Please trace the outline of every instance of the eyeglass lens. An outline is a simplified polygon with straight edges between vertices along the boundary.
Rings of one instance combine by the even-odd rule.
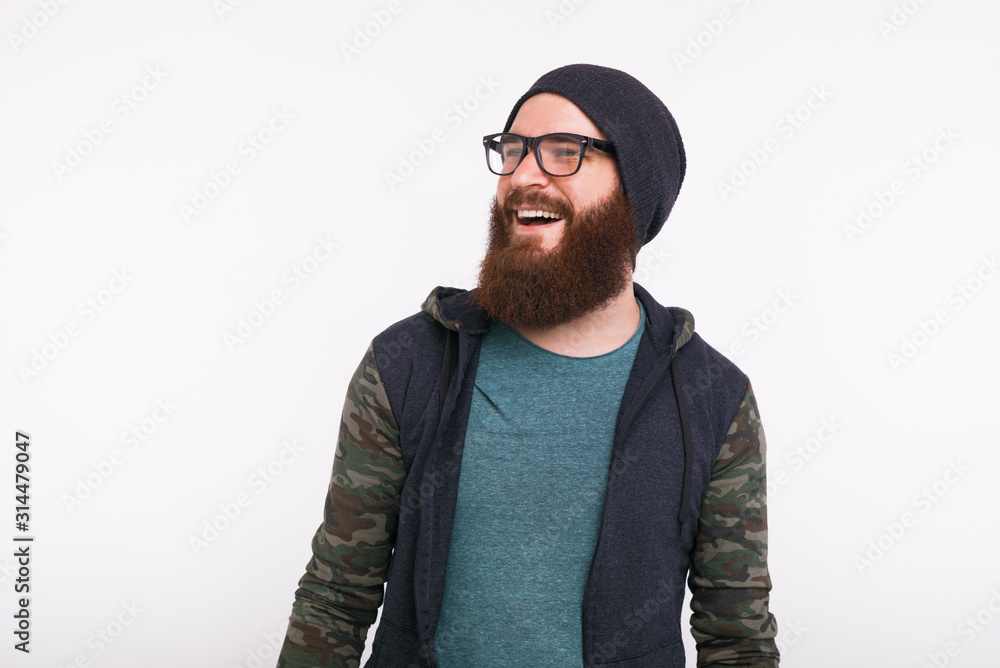
[[[538,146],[543,169],[554,176],[570,175],[578,169],[582,158],[583,145],[579,139],[565,135],[551,135],[543,139]],[[521,155],[525,145],[519,136],[505,134],[496,138],[488,152],[491,171],[500,175],[506,175],[513,172],[521,160]]]

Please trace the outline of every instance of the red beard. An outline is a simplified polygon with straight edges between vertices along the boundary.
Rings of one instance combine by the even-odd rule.
[[[510,192],[502,205],[494,198],[491,208],[489,243],[485,257],[480,266],[478,288],[470,294],[491,318],[515,327],[546,329],[574,320],[609,303],[625,289],[634,266],[635,250],[638,246],[632,210],[620,186],[611,196],[578,213],[559,203],[534,193],[524,195],[516,190]],[[527,205],[553,211],[563,216],[564,224],[561,238],[555,247],[547,251],[540,247],[540,240],[529,235],[518,238],[512,230],[515,219],[514,206]]]

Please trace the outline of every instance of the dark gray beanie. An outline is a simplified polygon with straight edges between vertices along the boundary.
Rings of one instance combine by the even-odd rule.
[[[558,68],[543,75],[515,104],[504,127],[505,132],[509,130],[521,105],[528,98],[542,92],[554,93],[569,99],[587,115],[615,145],[624,192],[632,206],[635,216],[639,242],[642,246],[654,238],[669,215],[684,178],[686,161],[682,140],[674,119],[662,101],[643,84],[627,73],[607,67],[587,64],[575,64]]]

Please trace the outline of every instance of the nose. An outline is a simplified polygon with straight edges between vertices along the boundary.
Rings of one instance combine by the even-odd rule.
[[[548,184],[548,175],[540,169],[536,157],[534,150],[529,149],[524,158],[515,170],[510,176],[512,188],[521,189],[534,185],[539,185],[543,186]]]

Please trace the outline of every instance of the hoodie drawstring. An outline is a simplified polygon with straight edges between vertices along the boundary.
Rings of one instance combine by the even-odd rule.
[[[451,351],[453,336],[453,332],[449,329],[446,334],[446,340],[439,382],[439,416],[438,423],[439,427],[443,413],[445,399],[450,382],[452,360],[451,359]]]
[[[683,530],[684,524],[690,509],[691,481],[693,473],[693,445],[690,430],[690,421],[687,411],[687,400],[682,390],[679,372],[678,357],[676,353],[671,361],[671,367],[673,382],[680,418],[684,455],[684,470],[681,495],[681,504],[678,517],[681,534]]]

